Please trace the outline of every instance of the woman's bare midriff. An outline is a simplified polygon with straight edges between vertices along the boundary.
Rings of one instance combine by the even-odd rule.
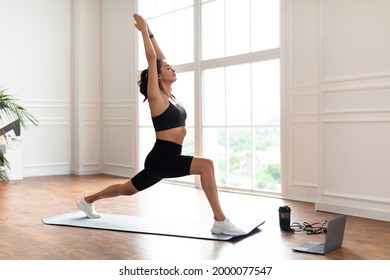
[[[177,144],[182,145],[184,138],[186,134],[186,130],[185,126],[181,126],[183,127],[179,127],[166,130],[162,131],[156,132],[156,138],[162,140],[173,142]]]

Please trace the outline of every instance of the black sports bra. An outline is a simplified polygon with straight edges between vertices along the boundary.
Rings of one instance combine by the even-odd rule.
[[[185,126],[185,121],[187,116],[186,111],[183,106],[179,108],[170,102],[169,101],[169,105],[167,109],[161,114],[155,117],[152,117],[152,120],[155,131],[158,132],[178,127]]]

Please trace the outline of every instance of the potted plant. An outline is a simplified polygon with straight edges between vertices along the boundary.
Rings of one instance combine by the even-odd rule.
[[[38,125],[37,119],[29,112],[23,107],[18,104],[18,100],[14,97],[6,93],[6,89],[0,87],[0,121],[9,121],[14,123],[17,122],[19,123],[17,124],[23,128],[27,129],[27,122],[29,121],[36,126]],[[4,154],[0,148],[0,162],[4,166],[10,168],[9,163]],[[0,172],[0,180],[5,181],[9,179]],[[1,136],[5,133],[3,129],[4,128],[0,128]]]

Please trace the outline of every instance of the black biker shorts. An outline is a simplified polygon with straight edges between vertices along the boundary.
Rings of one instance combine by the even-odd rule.
[[[181,155],[182,150],[182,146],[173,142],[157,139],[153,149],[150,151],[145,160],[144,169],[132,178],[132,182],[136,189],[140,191],[147,189],[161,180],[165,178],[172,178],[190,175],[190,168],[193,156]]]

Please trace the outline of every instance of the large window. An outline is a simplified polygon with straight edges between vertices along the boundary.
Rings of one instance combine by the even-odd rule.
[[[169,62],[174,65],[177,72],[178,80],[174,85],[175,95],[185,106],[188,114],[187,127],[188,132],[183,149],[185,154],[193,154],[210,158],[214,161],[218,187],[276,192],[280,192],[281,147],[280,142],[280,102],[279,1],[271,0],[141,0],[138,5],[138,12],[146,18]],[[154,131],[151,123],[148,106],[140,101],[139,116],[139,160],[141,168],[146,155],[154,143]],[[142,41],[139,36],[139,70],[146,68]],[[194,183],[194,176],[175,179]]]

